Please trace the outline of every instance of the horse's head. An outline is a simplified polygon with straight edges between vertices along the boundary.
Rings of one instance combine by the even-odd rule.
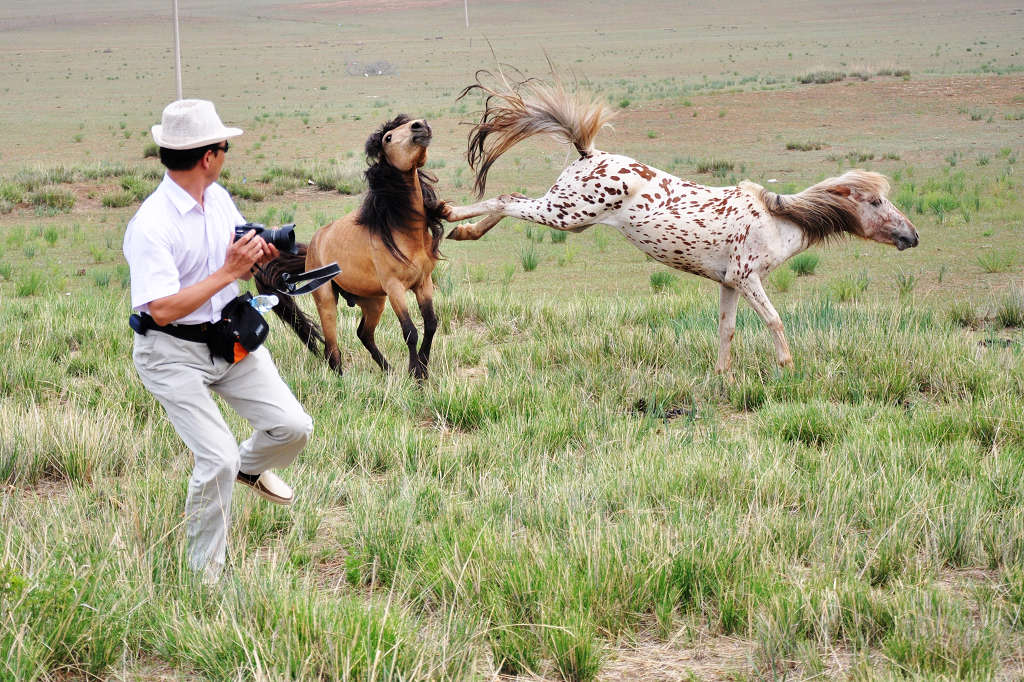
[[[427,150],[432,138],[432,132],[425,118],[412,120],[403,114],[384,124],[367,139],[365,151],[368,161],[373,164],[384,162],[402,172],[408,172],[423,166],[427,159]]]
[[[860,224],[856,234],[866,239],[895,246],[899,250],[918,246],[919,236],[914,226],[898,208],[885,196],[889,189],[888,181],[881,174],[853,169],[835,180],[835,184],[827,190],[831,193],[846,197],[853,202]]]

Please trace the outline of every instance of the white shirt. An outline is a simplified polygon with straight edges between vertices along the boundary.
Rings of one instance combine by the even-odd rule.
[[[123,252],[130,268],[131,290],[131,303],[134,310],[149,312],[148,302],[174,294],[205,279],[224,264],[228,247],[234,237],[234,227],[245,222],[227,191],[216,182],[205,189],[202,206],[166,174],[159,186],[142,204],[127,226],[123,246]],[[208,301],[191,313],[173,322],[182,324],[193,324],[218,321],[224,306],[238,295],[239,288],[237,281],[219,291]]]

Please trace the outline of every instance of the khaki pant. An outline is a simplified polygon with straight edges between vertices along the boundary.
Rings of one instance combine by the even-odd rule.
[[[312,420],[280,377],[268,351],[263,346],[232,366],[221,358],[212,359],[206,344],[182,340],[157,331],[151,331],[144,336],[135,334],[133,360],[143,384],[162,404],[170,421],[194,457],[194,468],[189,482],[185,513],[189,561],[193,569],[200,570],[209,562],[216,562],[216,571],[224,564],[233,485],[238,471],[254,474],[287,466],[304,447],[313,428]],[[250,438],[238,445],[209,391],[215,391],[255,428]]]

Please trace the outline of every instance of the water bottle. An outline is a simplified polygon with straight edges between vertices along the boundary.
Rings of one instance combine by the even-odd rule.
[[[278,304],[279,300],[277,296],[272,294],[262,294],[254,297],[250,300],[250,304],[258,313],[263,314],[271,310],[274,306]]]

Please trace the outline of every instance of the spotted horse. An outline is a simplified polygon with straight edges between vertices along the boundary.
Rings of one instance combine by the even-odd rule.
[[[569,93],[560,82],[523,81],[500,90],[483,85],[479,75],[476,83],[463,90],[462,97],[477,90],[487,98],[481,121],[470,130],[468,160],[475,173],[476,198],[483,197],[489,168],[503,153],[520,141],[537,134],[547,134],[574,145],[581,158],[568,165],[545,195],[534,200],[519,194],[506,194],[466,206],[443,205],[444,218],[453,222],[486,215],[481,221],[456,226],[447,237],[456,240],[477,240],[504,217],[513,217],[576,233],[598,223],[613,226],[644,253],[673,268],[711,279],[720,284],[719,349],[716,372],[729,372],[738,296],[742,294],[770,330],[779,366],[794,366],[781,320],[765,292],[762,280],[783,262],[811,246],[847,234],[904,249],[918,245],[919,235],[909,220],[885,197],[890,187],[884,175],[855,169],[791,195],[777,194],[747,180],[734,187],[709,187],[679,178],[625,156],[598,151],[592,142],[614,114],[599,100]]]

